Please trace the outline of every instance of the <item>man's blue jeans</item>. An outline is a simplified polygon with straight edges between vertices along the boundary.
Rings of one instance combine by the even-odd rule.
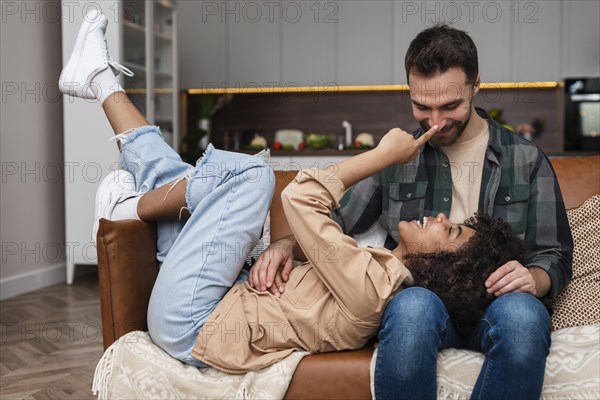
[[[443,303],[432,291],[418,287],[412,287],[399,292],[386,307],[379,335],[379,343],[375,374],[375,395],[377,400],[392,399],[436,399],[436,371],[438,351],[447,348],[464,348],[485,353],[485,360],[471,396],[472,399],[539,399],[542,390],[546,359],[550,349],[550,328],[549,315],[543,304],[534,296],[524,293],[509,293],[494,300],[472,333],[467,338],[458,335]]]

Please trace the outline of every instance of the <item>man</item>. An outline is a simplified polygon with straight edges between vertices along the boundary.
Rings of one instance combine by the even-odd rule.
[[[543,384],[545,361],[550,347],[550,328],[548,308],[570,279],[573,244],[561,194],[554,172],[546,156],[534,145],[494,122],[484,110],[474,108],[473,99],[480,87],[477,50],[471,38],[464,32],[445,25],[437,25],[420,33],[410,45],[405,58],[405,64],[414,116],[422,128],[414,132],[417,137],[436,124],[440,129],[411,163],[390,168],[358,183],[346,195],[333,216],[348,235],[360,234],[378,220],[387,232],[386,247],[390,248],[399,240],[394,230],[399,221],[419,220],[444,212],[454,223],[461,222],[478,210],[490,215],[503,218],[528,244],[530,251],[524,264],[514,261],[508,262],[491,274],[485,283],[488,292],[496,297],[474,329],[466,335],[458,334],[444,304],[433,292],[416,286],[402,291],[388,303],[381,325],[375,375],[375,394],[378,400],[390,398],[436,398],[436,353],[443,348],[467,348],[485,353],[485,361],[471,398],[539,398]],[[273,244],[254,265],[250,275],[250,282],[260,290],[281,290],[290,270],[294,238],[288,238]]]

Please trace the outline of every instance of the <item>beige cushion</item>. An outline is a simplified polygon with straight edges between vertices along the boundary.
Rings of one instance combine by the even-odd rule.
[[[552,321],[552,328],[556,330],[567,327],[587,325],[600,323],[600,195],[592,197],[579,207],[568,211],[568,217],[572,232],[574,243],[573,278],[571,282],[556,299]]]

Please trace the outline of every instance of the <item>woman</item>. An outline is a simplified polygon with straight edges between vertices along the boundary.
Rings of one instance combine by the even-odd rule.
[[[247,274],[242,268],[246,257],[257,241],[273,195],[274,181],[272,172],[265,162],[254,157],[209,148],[194,168],[186,163],[164,142],[158,128],[150,125],[128,99],[114,76],[123,69],[109,57],[104,38],[107,18],[98,12],[87,16],[78,36],[74,51],[61,75],[59,86],[63,92],[75,96],[99,100],[114,130],[121,149],[124,172],[118,172],[103,181],[96,197],[96,216],[115,220],[133,218],[157,222],[160,271],[151,296],[148,312],[149,333],[153,341],[172,356],[186,363],[202,367],[210,365],[225,371],[238,373],[262,368],[278,361],[297,350],[320,352],[360,348],[375,335],[386,304],[399,289],[414,283],[413,274],[426,285],[433,262],[450,259],[476,261],[475,254],[483,248],[490,254],[484,261],[496,267],[509,259],[515,259],[522,249],[516,237],[508,233],[503,225],[481,216],[464,225],[451,224],[443,214],[428,219],[427,224],[401,222],[398,227],[400,244],[393,250],[358,247],[353,239],[345,235],[329,216],[348,187],[382,169],[411,160],[435,132],[436,126],[417,139],[398,128],[389,131],[376,148],[323,170],[302,170],[282,195],[285,213],[295,236],[309,262],[295,268],[290,275],[284,292],[279,296],[253,289],[247,282]],[[500,233],[504,236],[498,242],[494,237]]]

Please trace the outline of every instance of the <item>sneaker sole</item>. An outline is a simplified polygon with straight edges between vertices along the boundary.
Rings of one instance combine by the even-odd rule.
[[[98,187],[95,198],[95,202],[94,221],[92,229],[92,239],[95,244],[97,240],[97,234],[99,227],[99,220],[102,218],[108,218],[107,211],[107,207],[110,206],[111,198],[104,194],[112,192],[108,189],[113,185],[113,182],[125,182],[126,179],[134,179],[132,174],[123,170],[117,170],[104,178]]]

